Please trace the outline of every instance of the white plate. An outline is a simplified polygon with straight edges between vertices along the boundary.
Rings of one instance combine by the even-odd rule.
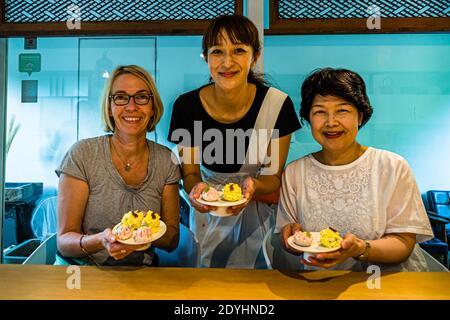
[[[228,207],[239,205],[244,203],[248,200],[246,198],[242,198],[241,200],[230,202],[232,201],[226,201],[221,199],[217,201],[206,201],[200,198],[196,200],[200,203],[208,206],[217,207],[217,210],[211,211],[209,213],[214,216],[224,217],[227,216],[231,216],[232,214],[226,211]]]
[[[297,245],[294,241],[294,237],[293,235],[289,237],[287,241],[290,246],[295,249],[302,252],[309,253],[317,254],[318,253],[324,253],[336,251],[341,248],[339,247],[341,246],[334,248],[327,248],[321,245],[320,242],[320,232],[309,232],[312,234],[313,240],[310,246],[303,246]]]
[[[158,232],[154,233],[151,238],[150,242],[135,242],[134,240],[134,236],[137,230],[133,231],[133,236],[127,240],[123,240],[117,239],[118,242],[129,245],[148,245],[137,250],[138,251],[145,250],[150,246],[151,242],[152,242],[158,239],[166,233],[167,228],[166,224],[162,221],[160,219],[160,226]],[[120,226],[120,223],[113,228],[113,233],[116,228]]]

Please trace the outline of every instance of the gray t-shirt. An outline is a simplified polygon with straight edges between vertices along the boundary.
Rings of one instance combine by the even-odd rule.
[[[162,194],[164,185],[178,183],[181,177],[180,168],[172,159],[176,159],[168,148],[147,139],[150,152],[150,157],[148,165],[148,175],[139,187],[132,187],[126,184],[115,167],[112,161],[109,139],[110,135],[81,140],[73,145],[63,159],[59,167],[55,171],[58,176],[63,173],[87,182],[89,189],[89,196],[82,224],[82,233],[93,234],[101,232],[107,228],[112,228],[121,221],[122,216],[128,211],[140,210],[145,212],[149,210],[160,213],[162,209]],[[105,265],[152,265],[154,249],[152,245],[149,249],[132,253],[123,260],[117,261],[110,257],[106,249],[93,254],[97,263]]]

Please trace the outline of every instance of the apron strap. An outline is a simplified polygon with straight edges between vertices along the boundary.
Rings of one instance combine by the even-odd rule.
[[[240,171],[246,172],[258,170],[265,161],[267,153],[267,149],[271,140],[278,138],[278,133],[273,131],[281,109],[288,95],[285,93],[271,86],[266,94],[256,120],[255,126],[250,139],[245,161]]]
[[[264,99],[255,124],[255,129],[273,129],[276,123],[276,121],[283,105],[288,95],[285,93],[275,88],[270,87]]]

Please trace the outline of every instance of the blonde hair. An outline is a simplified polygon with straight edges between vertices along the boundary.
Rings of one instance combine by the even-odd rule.
[[[153,131],[163,115],[163,105],[153,79],[149,72],[142,68],[136,65],[125,65],[123,66],[118,66],[112,73],[104,89],[101,107],[103,128],[105,132],[114,132],[115,128],[115,123],[113,118],[110,114],[110,98],[111,92],[110,92],[114,82],[120,75],[129,74],[133,75],[145,82],[149,89],[152,95],[153,107],[153,114],[147,126],[147,132]]]

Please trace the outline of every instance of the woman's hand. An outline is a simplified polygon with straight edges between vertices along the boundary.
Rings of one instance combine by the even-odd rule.
[[[281,231],[281,233],[280,240],[283,248],[287,251],[295,255],[301,255],[302,253],[292,248],[288,243],[288,238],[293,235],[297,231],[302,231],[301,225],[298,223],[292,223],[285,225]]]
[[[360,255],[364,252],[365,248],[365,242],[354,235],[355,234],[348,233],[344,238],[341,243],[341,248],[335,252],[325,253],[321,253],[314,256],[313,255],[309,256],[309,260],[302,259],[301,263],[311,266],[325,268],[330,268],[350,258]]]
[[[239,205],[233,206],[227,208],[227,212],[233,214],[231,215],[236,215],[240,213],[242,209],[246,207],[252,199],[256,190],[256,185],[254,180],[252,177],[248,177],[242,182],[241,186],[243,197],[247,199],[244,203]]]
[[[116,238],[111,229],[107,227],[103,232],[102,244],[109,254],[112,257],[116,260],[121,260],[138,249],[144,247],[141,245],[129,245],[120,243],[116,241]]]
[[[202,213],[206,213],[210,211],[218,209],[216,207],[212,206],[205,205],[198,202],[197,199],[199,199],[204,189],[206,189],[209,185],[204,182],[197,182],[191,190],[188,196],[191,205],[198,211]]]

